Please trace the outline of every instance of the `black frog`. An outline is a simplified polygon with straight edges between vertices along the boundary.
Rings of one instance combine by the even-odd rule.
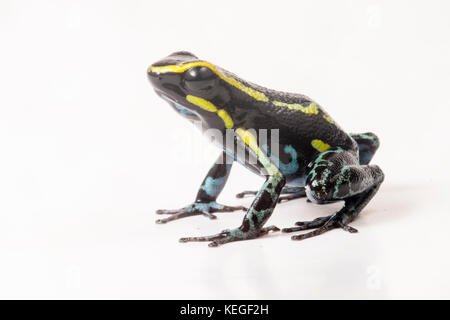
[[[309,233],[292,236],[292,240],[300,240],[321,234],[331,229],[340,228],[350,232],[358,232],[349,223],[353,221],[376,193],[384,179],[384,174],[377,165],[368,165],[379,146],[379,140],[374,133],[347,134],[323,108],[305,95],[275,91],[251,83],[188,52],[179,51],[149,66],[147,73],[148,77],[157,94],[169,103],[180,115],[198,124],[205,131],[213,129],[221,133],[223,138],[219,143],[222,151],[205,178],[193,203],[179,210],[158,210],[157,214],[168,214],[167,218],[157,220],[157,223],[164,223],[187,216],[204,215],[213,219],[216,212],[240,210],[247,210],[241,226],[209,236],[181,238],[181,242],[198,241],[210,241],[210,247],[234,241],[257,238],[271,231],[280,231],[276,226],[264,227],[278,202],[303,197],[320,204],[343,200],[344,207],[332,215],[305,222],[297,222],[295,227],[282,229],[284,233],[312,229]],[[215,202],[226,182],[234,161],[242,164],[253,172],[267,178],[259,191],[246,191],[239,193],[238,198],[252,193],[257,195],[249,209],[239,206],[226,206]],[[272,135],[263,137],[261,133],[277,131],[276,140]],[[231,141],[228,137],[229,131],[233,133]]]

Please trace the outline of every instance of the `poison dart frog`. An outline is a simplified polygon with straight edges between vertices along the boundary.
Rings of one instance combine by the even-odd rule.
[[[336,213],[309,221],[297,222],[295,227],[282,229],[283,232],[312,231],[292,236],[292,240],[301,240],[322,234],[332,229],[339,228],[353,233],[358,231],[349,225],[359,214],[377,192],[385,177],[379,166],[369,164],[379,145],[379,138],[371,132],[359,134],[347,134],[323,108],[305,95],[271,90],[246,81],[229,72],[186,51],[178,51],[151,65],[147,71],[148,78],[156,93],[173,107],[175,111],[198,126],[205,132],[216,132],[221,138],[215,139],[221,149],[219,157],[205,177],[192,204],[177,210],[158,210],[157,214],[169,215],[155,222],[163,223],[190,216],[203,215],[214,220],[217,212],[244,210],[246,213],[240,226],[213,235],[181,238],[179,242],[207,241],[211,247],[231,242],[257,238],[280,229],[273,225],[265,226],[277,203],[303,197],[314,203],[323,204],[343,200],[343,207]],[[217,198],[225,185],[234,162],[239,162],[251,171],[266,178],[259,191],[246,191],[236,194],[238,198],[251,194],[256,195],[250,207],[224,205],[217,202]]]

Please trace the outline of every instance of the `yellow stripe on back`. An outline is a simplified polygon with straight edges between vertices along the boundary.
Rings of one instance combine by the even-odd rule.
[[[317,104],[313,102],[308,105],[309,106],[304,106],[300,104],[292,103],[292,104],[279,101],[274,101],[272,102],[275,106],[286,107],[291,110],[299,110],[307,114],[318,114],[318,106]]]
[[[163,73],[170,73],[168,72],[177,73],[181,73],[193,67],[200,66],[208,67],[210,69],[215,73],[223,80],[257,100],[260,101],[265,101],[265,102],[269,100],[265,94],[256,90],[246,86],[235,79],[229,76],[224,75],[216,66],[208,62],[204,61],[199,61],[197,62],[191,62],[183,64],[177,65],[155,66],[151,66],[148,68],[148,72],[153,72],[158,74]]]

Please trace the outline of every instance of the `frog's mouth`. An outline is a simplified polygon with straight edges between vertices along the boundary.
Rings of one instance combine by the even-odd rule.
[[[178,113],[187,118],[190,120],[200,120],[199,116],[194,112],[187,108],[181,105],[163,93],[156,90],[157,94],[163,99],[167,101]]]

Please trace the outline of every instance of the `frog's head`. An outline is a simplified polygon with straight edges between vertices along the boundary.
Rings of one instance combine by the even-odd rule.
[[[221,128],[225,127],[228,128],[232,127],[232,121],[228,114],[220,107],[213,103],[218,101],[223,102],[226,94],[221,78],[223,75],[219,68],[208,62],[199,59],[194,55],[185,51],[180,51],[174,53],[151,65],[147,71],[148,78],[158,95],[164,99],[182,115],[192,121],[199,120],[208,127]]]

